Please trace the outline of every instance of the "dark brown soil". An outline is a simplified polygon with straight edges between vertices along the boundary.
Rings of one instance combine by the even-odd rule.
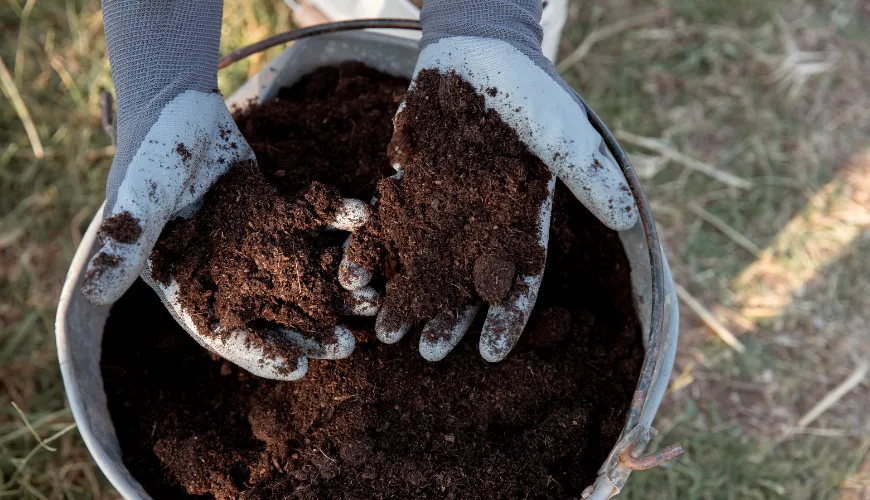
[[[441,311],[457,311],[481,299],[494,303],[502,303],[516,276],[538,274],[543,268],[547,251],[539,244],[537,230],[550,176],[547,167],[521,143],[515,131],[505,124],[494,110],[486,110],[483,97],[454,73],[442,74],[436,70],[423,70],[417,77],[414,91],[408,94],[404,110],[396,119],[396,131],[390,146],[391,160],[404,168],[402,179],[385,179],[379,183],[380,241],[395,269],[388,276],[385,304],[402,321],[428,320]],[[368,235],[364,232],[354,240],[351,257],[365,253],[358,241]],[[376,246],[371,253],[384,250]]]
[[[266,106],[256,106],[234,116],[240,130],[254,151],[260,167],[267,179],[282,193],[291,194],[307,188],[313,180],[340,188],[342,196],[360,199],[369,202],[380,179],[393,173],[387,158],[387,146],[392,136],[392,119],[409,84],[408,79],[389,76],[358,63],[345,63],[338,66],[320,69],[290,88],[280,91],[277,99]]]
[[[101,365],[109,407],[127,467],[155,498],[178,498],[196,494],[225,498],[369,499],[374,498],[451,498],[458,499],[575,498],[589,485],[622,429],[643,357],[638,321],[633,310],[629,266],[616,234],[602,225],[562,187],[558,185],[544,282],[526,334],[506,361],[493,365],[482,360],[477,349],[480,321],[443,362],[427,363],[417,352],[417,335],[409,335],[396,345],[387,346],[374,339],[372,319],[356,321],[357,349],[348,361],[311,361],[307,376],[298,382],[277,382],[256,378],[231,364],[213,357],[185,334],[149,288],[139,281],[113,308],[105,328]],[[388,170],[386,156],[381,166],[359,165],[361,184],[371,169]]]
[[[108,218],[103,222],[100,228],[100,238],[103,240],[110,238],[120,243],[129,244],[135,243],[142,234],[142,229],[139,223],[139,219],[132,216],[129,211],[124,211]]]

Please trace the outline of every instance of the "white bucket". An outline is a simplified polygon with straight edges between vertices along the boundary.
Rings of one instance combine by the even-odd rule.
[[[80,289],[88,261],[99,248],[97,234],[102,218],[102,207],[94,217],[73,258],[60,298],[56,320],[56,338],[62,375],[71,410],[85,443],[101,470],[117,490],[127,499],[146,499],[150,497],[126,469],[108,409],[100,368],[101,341],[110,307],[94,307],[82,296]],[[386,73],[410,78],[417,58],[417,42],[370,32],[345,32],[308,38],[296,42],[278,56],[227,100],[228,106],[243,106],[252,99],[262,102],[273,99],[280,88],[290,85],[317,68],[351,60],[359,61]],[[673,364],[678,334],[678,311],[673,282],[666,261],[662,255],[664,283],[658,294],[663,292],[664,306],[661,336],[650,365],[647,388],[635,394],[632,410],[637,416],[635,426],[624,429],[619,441],[600,470],[595,484],[584,494],[584,498],[606,499],[619,492],[633,468],[619,458],[633,445],[635,455],[643,451],[649,439],[651,424],[665,391]],[[637,310],[642,326],[645,345],[649,342],[654,289],[648,249],[643,227],[639,222],[633,229],[619,233],[632,269],[632,280]]]

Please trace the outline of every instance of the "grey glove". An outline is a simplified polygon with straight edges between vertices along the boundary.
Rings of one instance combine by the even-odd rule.
[[[175,217],[189,217],[201,206],[202,198],[214,182],[238,161],[254,159],[254,153],[237,128],[217,88],[217,69],[222,13],[222,0],[103,0],[103,12],[110,61],[117,99],[117,150],[107,181],[105,220],[100,234],[103,245],[91,261],[82,288],[83,294],[96,305],[107,305],[118,299],[140,275],[156,291],[180,325],[203,346],[259,376],[277,379],[297,379],[307,372],[307,357],[336,359],[350,355],[355,343],[351,331],[339,325],[334,327],[334,341],[324,345],[291,330],[277,330],[278,335],[256,332],[269,342],[293,344],[302,355],[292,359],[264,355],[264,350],[247,341],[247,332],[240,331],[218,336],[211,332],[198,332],[181,304],[175,280],[166,285],[152,280],[148,267],[151,251],[166,223]],[[350,231],[364,223],[362,202],[347,199],[332,226]],[[374,315],[372,290],[363,290],[353,295],[348,314]]]
[[[558,75],[553,65],[541,52],[542,32],[540,22],[542,4],[540,0],[426,0],[421,13],[423,32],[415,74],[424,69],[436,69],[442,72],[454,71],[473,86],[484,98],[487,107],[495,110],[506,123],[516,130],[520,139],[572,192],[591,212],[612,229],[627,230],[637,221],[637,209],[624,177],[586,116],[585,109],[570,87]],[[502,360],[518,342],[537,297],[543,275],[518,277],[523,286],[515,287],[503,304],[490,305],[479,344],[481,356],[490,361]],[[419,348],[424,358],[434,361],[443,358],[462,338],[477,313],[478,305],[471,305],[463,311],[443,311],[425,326]],[[381,340],[388,343],[397,342],[411,327],[386,306],[379,313],[376,332]],[[358,289],[368,283],[372,272],[345,257],[339,276],[346,289]],[[541,205],[539,241],[545,249],[548,242],[553,186],[551,182],[549,196]],[[490,88],[498,89],[497,93],[484,92]]]

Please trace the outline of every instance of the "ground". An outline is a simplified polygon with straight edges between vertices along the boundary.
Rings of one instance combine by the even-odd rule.
[[[870,420],[865,417],[870,404],[870,331],[870,86],[870,4],[863,0],[585,0],[573,2],[558,68],[605,120],[628,152],[646,190],[677,282],[681,285],[681,345],[670,389],[655,424],[661,431],[652,446],[682,442],[687,455],[664,467],[632,475],[624,495],[630,498],[839,498],[870,499]],[[92,462],[72,424],[57,366],[53,329],[56,302],[69,260],[90,218],[100,204],[113,149],[100,124],[99,91],[111,88],[98,0],[9,0],[0,15],[0,298],[0,498],[100,498],[117,496]],[[227,2],[222,53],[290,27],[288,10],[279,2]],[[228,94],[275,51],[225,69],[220,76],[221,89]],[[737,336],[739,344],[727,347],[701,319],[704,311]],[[828,396],[822,413],[810,411]]]

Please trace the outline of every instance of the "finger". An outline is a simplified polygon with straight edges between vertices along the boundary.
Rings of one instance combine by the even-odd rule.
[[[392,344],[398,342],[410,329],[411,323],[406,321],[400,311],[396,310],[394,307],[390,307],[389,304],[385,304],[381,309],[377,317],[375,327],[375,332],[378,338],[383,342],[387,344]]]
[[[349,255],[347,250],[352,244],[353,234],[347,238],[344,244],[344,252],[338,270],[338,276],[339,284],[347,290],[352,291],[358,290],[363,288],[369,283],[373,276],[373,271],[360,263],[354,261]]]
[[[503,304],[490,306],[482,332],[479,344],[479,350],[482,357],[487,361],[496,362],[503,360],[516,344],[527,322],[537,297],[541,282],[541,276],[521,276],[516,281],[510,294]]]
[[[568,158],[560,167],[553,170],[578,199],[600,220],[610,228],[619,231],[627,230],[634,226],[638,218],[638,213],[635,200],[622,172],[602,141],[593,153],[590,168],[568,167],[574,162],[580,163],[580,158]]]
[[[159,217],[148,219],[136,212],[136,207],[127,208],[122,205],[120,211],[108,217],[101,226],[100,235],[103,245],[89,262],[81,290],[85,298],[94,305],[102,306],[115,302],[132,284],[140,274],[166,220]]]
[[[543,263],[540,272],[534,275],[523,275],[517,278],[506,300],[501,304],[491,304],[481,334],[479,345],[479,351],[484,359],[491,362],[501,361],[515,346],[524,329],[536,301],[544,273]],[[539,213],[538,228],[538,242],[545,251],[548,247],[550,222],[552,210],[555,177],[548,183],[548,195],[543,202]]]
[[[357,290],[364,287],[369,283],[373,276],[374,270],[356,261],[348,254],[348,250],[353,244],[353,234],[344,242],[344,250],[338,273],[339,282],[344,289],[349,290]],[[389,178],[398,180],[404,176],[400,164],[396,163],[393,166],[398,172]],[[378,196],[373,196],[371,203],[371,207],[377,206]],[[366,207],[367,210],[371,208]]]
[[[419,350],[423,358],[433,362],[442,360],[456,346],[466,333],[480,309],[480,303],[468,307],[459,312],[442,312],[426,324],[420,338]]]
[[[345,314],[355,316],[369,317],[377,314],[380,308],[382,300],[380,295],[373,287],[364,287],[360,289],[351,291],[346,294],[345,301]]]
[[[355,347],[355,339],[351,331],[345,327],[340,325],[335,325],[328,334],[319,338],[292,330],[286,329],[278,330],[299,348],[306,357],[314,359],[324,359],[333,360],[346,358],[351,355]]]
[[[296,337],[277,332],[252,332],[240,329],[230,332],[221,332],[219,328],[213,335],[204,335],[200,333],[193,319],[181,305],[177,282],[173,279],[167,284],[149,280],[149,284],[154,288],[176,320],[194,340],[211,352],[243,368],[256,376],[276,380],[297,380],[307,373],[308,363],[303,351],[296,343]]]
[[[369,206],[360,200],[345,197],[335,215],[335,220],[326,228],[333,230],[352,231],[361,227],[368,221],[370,214],[370,210]]]
[[[251,331],[239,329],[228,335],[220,335],[216,337],[205,336],[196,334],[195,338],[223,358],[262,378],[291,381],[301,379],[308,371],[308,362],[304,350],[296,343],[299,339],[288,331]]]

